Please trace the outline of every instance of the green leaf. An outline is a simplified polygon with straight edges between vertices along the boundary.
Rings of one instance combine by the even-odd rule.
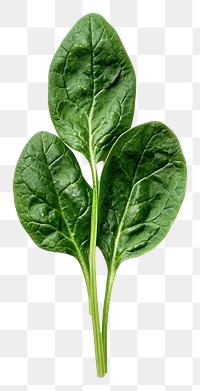
[[[129,258],[139,256],[157,246],[165,237],[177,215],[185,194],[186,184],[186,166],[184,157],[178,140],[174,133],[164,124],[157,122],[151,122],[139,126],[124,133],[117,141],[110,152],[104,166],[100,183],[98,245],[104,254],[108,267],[116,269],[121,262]]]
[[[66,253],[76,257],[82,266],[86,265],[88,269],[88,253],[90,230],[91,200],[91,189],[83,177],[76,158],[66,145],[56,136],[47,132],[40,132],[33,136],[28,142],[22,152],[17,164],[14,179],[14,197],[16,209],[21,223],[34,242],[40,247],[47,250],[57,252]]]
[[[103,160],[116,139],[121,134],[131,127],[134,109],[135,95],[135,75],[133,67],[120,39],[115,31],[103,17],[97,14],[89,14],[79,20],[63,40],[52,61],[49,72],[49,110],[54,125],[58,133],[66,144],[84,154],[89,161],[98,161]]]

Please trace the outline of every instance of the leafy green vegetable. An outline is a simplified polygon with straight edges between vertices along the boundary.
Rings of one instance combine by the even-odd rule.
[[[79,20],[71,30],[62,42],[55,55],[51,64],[49,74],[49,108],[52,120],[56,129],[63,141],[73,148],[83,153],[89,161],[93,160],[98,161],[104,159],[117,137],[131,126],[134,111],[135,93],[135,73],[131,62],[115,30],[108,24],[104,18],[96,14],[90,14]]]
[[[89,283],[89,274],[88,253],[90,233],[91,198],[92,192],[90,187],[84,179],[77,161],[73,154],[65,144],[56,136],[47,132],[40,132],[33,136],[26,145],[22,152],[16,167],[14,179],[14,194],[16,209],[22,224],[34,242],[40,247],[46,250],[70,254],[75,257],[79,262],[84,271],[87,283]]]
[[[90,286],[90,306],[93,317],[96,354],[99,359],[99,373],[104,372],[103,354],[99,321],[96,282],[95,254],[97,229],[98,191],[98,180],[96,168],[96,163],[105,158],[113,144],[120,134],[130,128],[133,116],[135,99],[135,73],[131,62],[115,30],[108,24],[104,18],[96,14],[90,14],[79,20],[63,40],[52,61],[49,72],[49,110],[54,126],[62,140],[71,147],[83,153],[90,163],[93,181],[93,195],[91,219],[92,223],[91,227],[89,260],[91,281]]]
[[[98,244],[104,255],[109,268],[117,268],[120,263],[126,259],[140,256],[155,247],[166,235],[179,210],[185,194],[186,176],[186,170],[185,161],[178,140],[172,131],[162,123],[156,122],[150,122],[129,130],[120,137],[110,152],[103,169],[100,186],[99,209],[99,223]]]
[[[157,122],[151,122],[130,129],[134,110],[135,96],[135,75],[132,65],[116,32],[99,14],[89,14],[80,19],[64,39],[53,58],[49,73],[49,109],[52,120],[61,139],[47,132],[38,133],[30,139],[22,152],[16,167],[14,178],[14,197],[17,213],[24,228],[37,245],[46,250],[70,254],[78,260],[84,275],[88,292],[90,311],[92,317],[97,373],[102,378],[107,371],[107,328],[110,298],[113,284],[118,267],[122,261],[141,255],[154,248],[166,235],[178,212],[184,197],[186,186],[186,163],[178,140],[173,132],[164,124]],[[96,244],[104,254],[108,269],[102,323],[100,328],[96,276]],[[84,154],[90,163],[93,185],[92,190],[83,177],[76,158],[66,144]],[[106,159],[99,184],[96,166],[97,162]]]
[[[100,185],[99,208],[98,236],[97,243],[104,255],[108,268],[108,276],[105,299],[103,319],[103,334],[104,346],[106,352],[107,326],[109,305],[112,286],[117,269],[121,262],[129,258],[137,257],[156,247],[165,237],[178,213],[186,191],[186,166],[179,142],[174,133],[166,126],[159,122],[149,122],[127,131],[116,142],[108,156],[102,172]]]

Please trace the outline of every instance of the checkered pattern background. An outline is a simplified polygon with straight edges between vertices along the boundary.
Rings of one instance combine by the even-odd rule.
[[[0,0],[0,391],[192,391],[200,391],[200,131],[200,0],[5,0]],[[54,132],[47,108],[47,79],[49,65],[56,48],[77,19],[88,12],[97,12],[103,15],[117,30],[136,69],[137,89],[135,124],[153,120],[161,120],[174,130],[180,140],[188,165],[188,185],[185,199],[177,219],[166,238],[157,248],[141,258],[127,261],[120,266],[114,287],[110,312],[109,351],[109,374],[103,379],[97,379],[95,369],[93,340],[85,286],[78,262],[67,255],[49,253],[38,249],[26,235],[19,223],[13,202],[12,183],[14,168],[20,153],[27,140],[38,131],[45,130]],[[99,300],[102,306],[106,275],[106,266],[99,252],[97,259]],[[90,180],[89,167],[84,157],[77,155],[86,179]]]

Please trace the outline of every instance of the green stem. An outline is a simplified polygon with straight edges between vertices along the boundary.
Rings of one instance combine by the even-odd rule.
[[[102,332],[103,346],[104,352],[105,368],[106,373],[107,371],[107,335],[108,319],[109,309],[111,296],[112,288],[115,277],[116,271],[118,270],[109,269],[107,277],[106,287],[105,294],[103,311],[102,326]]]
[[[88,299],[90,296],[90,281],[88,269],[85,265],[86,264],[80,264],[85,280],[87,291],[88,295]]]
[[[86,262],[80,262],[80,264],[85,280],[88,296],[89,312],[90,316],[91,314],[91,308],[90,291],[90,277],[88,268],[85,263]]]
[[[92,315],[91,302],[90,297],[88,294],[88,298],[89,304],[88,302],[89,308],[89,314]]]
[[[97,233],[98,211],[98,178],[96,168],[94,163],[91,163],[92,176],[93,180],[93,196],[92,203],[91,222],[90,245],[89,257],[90,275],[90,309],[92,317],[93,328],[95,351],[96,361],[97,373],[99,377],[103,377],[105,374],[105,367],[103,346],[99,318],[98,301],[97,294],[96,271],[96,243]]]

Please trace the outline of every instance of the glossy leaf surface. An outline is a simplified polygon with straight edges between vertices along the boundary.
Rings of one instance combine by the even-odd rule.
[[[56,136],[47,132],[40,132],[35,135],[29,140],[21,154],[17,164],[14,179],[14,196],[16,209],[20,220],[23,226],[34,242],[40,247],[47,250],[52,251],[70,254],[77,258],[80,263],[88,265],[88,260],[87,253],[89,245],[91,204],[91,189],[83,177],[76,158],[66,145]]]
[[[49,107],[51,118],[58,133],[65,143],[84,154],[88,160],[98,161],[104,159],[106,155],[119,135],[131,127],[134,109],[135,95],[135,75],[133,67],[120,39],[111,25],[101,16],[97,14],[89,14],[79,20],[63,40],[52,61],[49,73]]]
[[[186,166],[179,142],[174,133],[162,123],[156,122],[150,122],[130,130],[123,134],[114,145],[108,156],[103,169],[100,186],[99,226],[98,233],[98,245],[102,251],[109,267],[117,268],[123,260],[141,255],[157,246],[165,237],[179,210],[185,194],[186,182]]]

